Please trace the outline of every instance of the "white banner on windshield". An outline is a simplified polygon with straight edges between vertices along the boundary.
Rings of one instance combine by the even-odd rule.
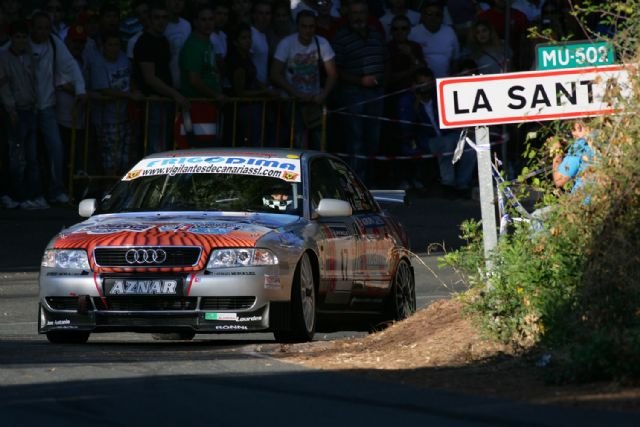
[[[195,173],[232,174],[274,177],[290,182],[301,182],[301,172],[300,159],[296,157],[287,158],[279,157],[224,156],[186,156],[185,157],[153,158],[143,159],[123,177],[122,181],[128,181],[147,176],[187,174]]]

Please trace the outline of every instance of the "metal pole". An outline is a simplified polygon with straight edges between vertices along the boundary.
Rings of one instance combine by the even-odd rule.
[[[484,252],[487,270],[491,271],[493,266],[490,257],[491,253],[495,248],[497,244],[497,232],[495,208],[495,200],[491,164],[491,153],[489,133],[488,127],[485,126],[475,127],[475,133],[477,149],[478,172],[480,196],[481,212],[483,234]]]

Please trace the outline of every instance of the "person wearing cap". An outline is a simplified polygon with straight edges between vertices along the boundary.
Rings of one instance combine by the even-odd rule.
[[[9,175],[7,181],[3,180],[3,184],[8,183],[10,187],[8,193],[0,197],[3,205],[8,208],[19,207],[23,209],[45,209],[49,207],[42,194],[42,187],[38,159],[36,135],[36,100],[35,70],[29,46],[28,29],[25,22],[15,22],[10,29],[11,41],[8,50],[0,52],[0,97],[3,109],[6,113],[9,135],[7,148],[9,153],[8,158],[9,167],[5,170]]]

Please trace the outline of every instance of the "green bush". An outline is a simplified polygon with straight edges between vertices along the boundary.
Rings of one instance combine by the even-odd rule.
[[[585,176],[585,191],[591,196],[586,204],[584,193],[571,194],[553,189],[550,182],[539,180],[545,203],[553,206],[543,231],[535,232],[527,225],[516,225],[508,236],[502,237],[492,256],[493,268],[488,272],[483,258],[481,229],[476,222],[466,222],[461,228],[468,245],[443,257],[443,263],[462,270],[471,288],[466,298],[467,306],[484,329],[502,341],[523,347],[536,345],[556,355],[557,379],[579,381],[606,379],[640,380],[640,286],[636,278],[640,276],[640,154],[640,118],[637,114],[640,82],[636,81],[632,99],[618,101],[630,114],[594,119],[591,125],[598,130],[592,143],[598,159]],[[606,4],[601,15],[617,28],[617,36],[612,40],[624,63],[634,63],[638,44],[634,35],[640,33],[640,5],[637,1]],[[527,152],[526,157],[533,161],[528,170],[551,164],[548,143],[544,148]],[[584,1],[580,13],[594,13],[595,8]],[[554,124],[556,131],[564,125]]]

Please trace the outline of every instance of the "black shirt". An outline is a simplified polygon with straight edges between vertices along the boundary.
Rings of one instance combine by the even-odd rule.
[[[145,32],[140,37],[134,47],[134,60],[136,77],[140,85],[142,92],[146,95],[159,95],[143,79],[140,67],[140,62],[146,62],[153,63],[155,67],[155,75],[164,83],[169,86],[172,86],[172,81],[170,67],[171,54],[169,41],[164,35],[158,36]]]

